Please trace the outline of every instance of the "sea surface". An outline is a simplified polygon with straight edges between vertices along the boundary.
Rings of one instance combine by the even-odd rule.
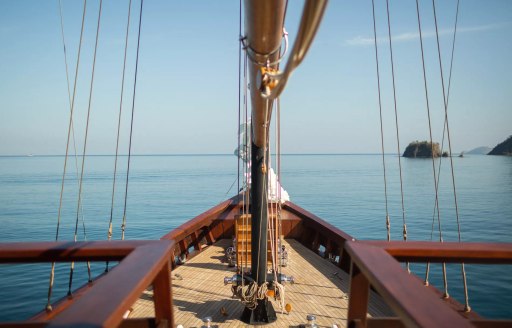
[[[175,155],[171,156],[132,156],[126,208],[126,239],[156,239],[183,223],[235,194],[237,190],[237,158],[232,155]],[[292,201],[315,214],[358,239],[385,239],[386,235],[383,167],[381,155],[282,155],[282,182]],[[0,242],[55,240],[64,157],[0,157]],[[512,242],[512,157],[467,155],[463,158],[453,158],[461,235],[463,241]],[[402,159],[405,218],[409,240],[439,240],[439,224],[435,210],[435,191],[431,159]],[[50,264],[0,265],[0,321],[19,320],[44,309],[47,299]],[[78,216],[78,239],[84,240],[84,225],[87,240],[106,239],[112,199],[114,156],[87,156],[85,163],[85,175],[83,183],[83,209]],[[512,266],[466,265],[470,306],[484,316],[494,318],[512,318]],[[458,241],[458,229],[449,159],[442,159],[439,188],[440,221],[444,241]],[[62,207],[59,240],[73,240],[77,219],[77,169],[82,159],[70,157],[68,163]],[[402,201],[397,156],[386,155],[388,210],[391,221],[391,238],[402,240]],[[127,156],[119,157],[114,207],[114,239],[119,239],[124,205]],[[69,264],[58,264],[52,302],[66,295],[69,281]],[[463,303],[460,265],[448,265],[448,293]],[[72,287],[79,287],[87,282],[86,264],[78,263],[75,272]],[[440,265],[432,265],[429,281],[442,289]],[[94,276],[104,272],[105,263],[91,263]],[[412,270],[423,278],[426,267],[411,263]],[[435,160],[436,171],[440,163]]]

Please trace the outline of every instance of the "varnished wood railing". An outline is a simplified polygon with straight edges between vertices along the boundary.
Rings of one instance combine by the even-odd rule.
[[[298,236],[292,233],[287,235],[285,230],[285,237],[298,239],[303,245],[326,258],[336,259],[337,265],[345,271],[348,272],[350,268],[350,258],[343,248],[347,241],[354,241],[355,239],[350,235],[308,211],[291,202],[286,202],[282,208],[287,211],[283,214],[284,218],[289,219],[291,225],[298,228],[299,234]],[[294,216],[298,218],[297,222],[293,223],[290,216]],[[320,248],[325,249],[320,253]]]
[[[412,327],[499,327],[512,326],[512,321],[502,321],[484,320],[470,321],[446,305],[436,294],[425,288],[417,278],[405,271],[397,260],[413,262],[428,262],[504,264],[512,264],[512,243],[465,243],[401,242],[349,242],[345,244],[345,248],[352,261],[348,321],[350,327],[386,327],[390,325]],[[395,319],[367,318],[369,289],[370,285],[376,290],[399,317]]]
[[[212,244],[217,240],[223,238],[231,238],[234,234],[234,216],[239,213],[240,209],[239,197],[235,196],[219,204],[205,212],[190,220],[163,236],[160,240],[171,240],[175,241],[175,246],[173,250],[171,262],[174,268],[175,264],[174,256],[184,256],[188,259],[201,252],[204,247]]]
[[[93,261],[122,261],[101,279],[97,280],[82,296],[69,303],[56,315],[47,320],[18,323],[0,324],[0,327],[21,326],[55,327],[70,326],[105,327],[130,326],[147,326],[153,324],[174,327],[172,307],[170,268],[169,258],[175,242],[167,241],[105,241],[83,242],[49,242],[27,243],[0,243],[0,263],[27,263],[50,262]],[[123,316],[149,285],[153,286],[153,295],[155,307],[155,320],[124,320]]]
[[[351,236],[313,214],[291,202],[287,202],[282,205],[281,220],[282,235],[286,238],[296,239],[310,249],[326,258],[336,259],[337,265],[348,272],[350,264],[350,258],[344,250],[344,243],[355,239]],[[240,214],[242,205],[240,194],[221,203],[178,227],[161,238],[175,241],[172,264],[175,265],[174,256],[180,256],[189,259],[201,252],[203,248],[212,244],[219,239],[226,238],[231,239],[234,235],[234,216]]]
[[[473,242],[469,243],[447,242],[413,241],[415,242],[392,241],[388,242],[384,241],[364,241],[365,244],[382,248],[399,261],[404,262],[412,262],[463,263],[494,264],[512,264],[512,243],[483,243]]]
[[[119,265],[89,286],[82,287],[70,301],[65,299],[50,313],[41,313],[28,322],[18,324],[18,326],[71,326],[75,325],[136,327],[160,325],[173,327],[170,269],[175,265],[175,255],[190,258],[220,238],[231,238],[234,233],[234,216],[239,214],[242,204],[236,196],[221,203],[162,237],[162,241],[124,241],[16,243],[0,244],[0,263],[68,262],[73,261],[121,261]],[[447,305],[430,288],[425,288],[417,277],[406,272],[398,261],[419,262],[512,263],[512,244],[407,242],[356,241],[349,235],[309,212],[292,203],[284,203],[281,221],[284,238],[294,238],[313,251],[328,258],[347,271],[351,269],[351,289],[349,305],[349,326],[378,327],[398,326],[447,327],[457,326],[502,327],[512,325],[512,321],[467,320]],[[153,285],[156,317],[152,319],[133,319],[123,320],[122,316],[149,285]],[[369,287],[371,286],[379,293],[399,317],[395,318],[367,318]],[[10,323],[0,327],[14,325]]]

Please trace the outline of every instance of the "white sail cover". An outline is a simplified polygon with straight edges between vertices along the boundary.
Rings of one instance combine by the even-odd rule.
[[[282,204],[283,203],[290,200],[289,194],[287,192],[281,185],[277,178],[277,176],[272,168],[271,167],[268,173],[268,201],[274,202],[278,202],[279,200]]]
[[[248,160],[249,160],[249,155],[251,140],[250,126],[251,122],[246,123],[242,123],[240,126],[240,144],[234,151],[234,155],[239,157],[245,162],[247,166],[247,170],[245,176],[247,182],[250,186],[251,181],[250,170],[251,164]],[[287,192],[281,185],[274,170],[270,167],[268,174],[268,201],[275,202],[279,201],[283,203],[290,200],[289,194]]]

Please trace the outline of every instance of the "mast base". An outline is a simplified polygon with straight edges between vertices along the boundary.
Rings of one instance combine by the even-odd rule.
[[[248,308],[244,308],[244,310],[241,317],[241,321],[248,324],[253,325],[262,325],[274,322],[278,319],[277,318],[276,313],[271,302],[267,299],[262,300],[258,300],[258,305],[253,311]]]

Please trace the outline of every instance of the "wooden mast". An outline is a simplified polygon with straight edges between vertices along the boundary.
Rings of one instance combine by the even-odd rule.
[[[245,0],[245,43],[250,60],[249,72],[250,84],[250,91],[252,111],[252,140],[255,145],[259,147],[264,147],[271,115],[271,101],[262,97],[261,93],[258,89],[258,76],[260,73],[260,68],[266,66],[267,60],[271,63],[278,59],[280,47],[283,35],[283,29],[285,8],[286,4],[284,0]],[[269,67],[274,68],[278,68],[278,64]]]
[[[320,22],[328,0],[309,0],[305,2],[303,14],[295,43],[284,71],[279,73],[279,60],[281,44],[284,33],[284,23],[286,8],[286,0],[244,0],[245,16],[245,27],[244,44],[246,52],[250,60],[249,69],[249,81],[252,115],[251,131],[252,135],[251,152],[251,183],[250,208],[252,229],[251,236],[251,269],[252,279],[260,286],[267,282],[267,254],[268,218],[267,214],[268,204],[267,199],[269,162],[268,139],[273,100],[281,93],[292,71],[301,63],[311,44]],[[251,324],[268,323],[276,320],[276,315],[270,302],[266,299],[258,300],[258,306],[253,310],[245,309],[241,320]]]
[[[268,179],[268,169],[266,161],[268,151],[267,144],[272,106],[272,100],[263,98],[259,90],[258,75],[262,67],[277,68],[278,65],[266,65],[278,59],[283,32],[284,17],[286,4],[285,0],[245,0],[245,44],[247,53],[250,59],[249,72],[251,106],[252,110],[251,179],[252,183],[251,190],[251,214],[252,236],[251,247],[252,251],[251,266],[252,277],[259,286],[267,282],[267,226],[268,222],[267,211],[267,198],[266,194]],[[259,300],[256,309],[252,310],[245,308],[242,320],[251,324],[274,322],[277,318],[271,304],[268,299]]]

